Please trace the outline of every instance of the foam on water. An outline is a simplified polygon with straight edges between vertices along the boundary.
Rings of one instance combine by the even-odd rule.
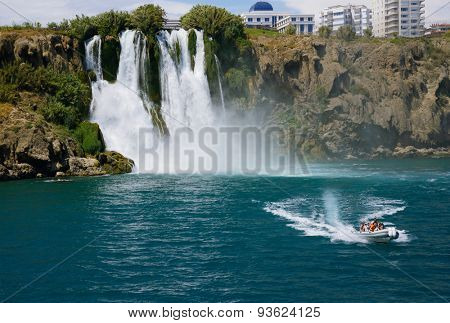
[[[367,241],[357,236],[352,225],[344,222],[340,217],[336,196],[331,192],[326,190],[322,197],[322,202],[320,199],[302,198],[290,199],[279,202],[269,203],[265,206],[264,210],[273,214],[281,217],[291,222],[288,226],[300,231],[306,236],[319,236],[328,238],[333,242],[360,243],[366,243]],[[321,202],[324,207],[317,210],[316,207]],[[298,212],[301,208],[305,212]]]
[[[332,242],[361,243],[368,243],[368,241],[358,236],[356,228],[347,221],[355,222],[348,218],[344,219],[340,211],[340,207],[335,193],[331,191],[325,191],[321,199],[308,197],[302,198],[287,199],[279,202],[267,203],[263,210],[290,221],[288,226],[300,231],[306,236],[319,236],[327,238]],[[399,200],[391,200],[375,197],[370,199],[369,207],[377,208],[377,212],[370,210],[371,214],[359,218],[357,223],[366,221],[375,218],[382,218],[386,216],[392,215],[405,209],[404,202]],[[411,240],[410,235],[404,230],[398,230],[399,234],[399,238],[393,242],[405,243]],[[393,223],[385,222],[385,224],[394,226]]]

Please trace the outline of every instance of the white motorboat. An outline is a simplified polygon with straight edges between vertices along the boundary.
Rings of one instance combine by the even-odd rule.
[[[399,234],[398,229],[397,231],[395,227],[388,227],[381,230],[369,231],[359,231],[357,234],[361,237],[369,241],[378,242],[389,242],[390,240],[394,240],[398,238]]]

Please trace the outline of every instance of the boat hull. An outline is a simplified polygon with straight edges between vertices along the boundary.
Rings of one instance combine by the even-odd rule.
[[[399,233],[394,227],[390,227],[385,229],[372,232],[359,232],[358,234],[360,237],[369,241],[378,242],[389,242],[389,241],[397,239],[399,237]]]

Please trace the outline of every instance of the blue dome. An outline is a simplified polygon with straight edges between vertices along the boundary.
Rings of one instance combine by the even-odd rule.
[[[257,2],[253,5],[252,5],[249,11],[251,12],[254,11],[273,11],[273,8],[271,4],[267,2]]]

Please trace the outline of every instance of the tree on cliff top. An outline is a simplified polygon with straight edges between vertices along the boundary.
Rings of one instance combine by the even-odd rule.
[[[152,35],[154,34],[163,28],[166,14],[164,10],[159,5],[148,4],[139,7],[131,12],[130,19],[131,25],[135,28],[140,29],[144,34],[148,35]]]
[[[321,26],[318,30],[319,36],[323,38],[329,38],[332,32],[331,28],[327,26]]]
[[[348,41],[355,39],[356,35],[355,31],[353,30],[352,26],[348,25],[344,25],[339,28],[336,33],[336,37],[343,40]]]
[[[181,24],[183,28],[188,29],[194,28],[195,29],[200,29],[204,31],[206,35],[212,37],[217,40],[217,39],[224,38],[228,40],[245,37],[244,29],[244,25],[240,17],[232,14],[225,9],[209,5],[195,5],[188,13],[181,17]]]

